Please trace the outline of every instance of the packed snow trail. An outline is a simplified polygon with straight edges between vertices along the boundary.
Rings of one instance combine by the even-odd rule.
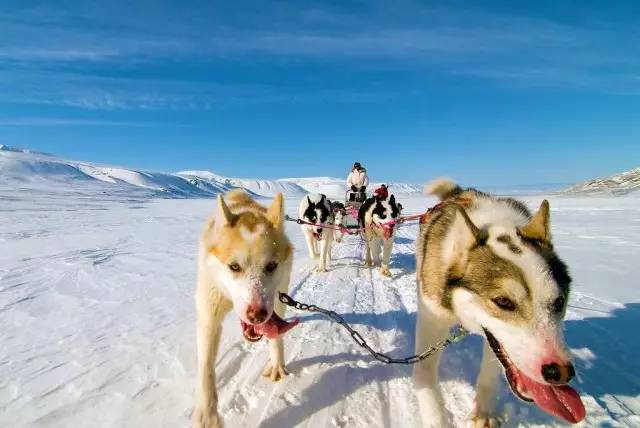
[[[193,407],[196,369],[194,292],[198,233],[215,206],[212,200],[147,200],[122,193],[109,195],[56,188],[21,193],[0,183],[0,352],[0,427],[188,426]],[[268,354],[266,340],[253,345],[243,340],[236,315],[226,319],[216,368],[221,411],[228,427],[419,427],[418,412],[409,367],[383,365],[364,352],[341,327],[316,314],[288,311],[287,317],[299,316],[303,322],[285,336],[285,355],[290,376],[275,384],[260,376]],[[553,228],[558,251],[570,265],[574,280],[565,333],[579,369],[578,387],[588,408],[585,426],[640,426],[640,345],[635,338],[640,316],[640,293],[635,285],[635,263],[640,257],[640,205],[637,198],[551,198]],[[295,299],[332,309],[344,316],[378,350],[399,357],[413,354],[415,310],[415,224],[399,228],[391,264],[393,279],[386,278],[361,264],[362,244],[355,236],[335,246],[329,272],[316,274],[297,224],[287,224],[287,231],[296,248],[290,292]],[[480,338],[472,337],[447,349],[440,372],[448,408],[459,426],[464,426],[473,404],[473,385],[481,356]],[[535,408],[516,400],[503,382],[500,394],[501,405],[509,415],[508,426],[561,424]],[[421,197],[400,199],[408,213],[419,212],[434,202]],[[294,215],[298,200],[287,200],[288,214]],[[529,206],[538,206],[540,197],[526,199]]]

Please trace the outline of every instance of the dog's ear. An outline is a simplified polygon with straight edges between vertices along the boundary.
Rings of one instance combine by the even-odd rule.
[[[392,194],[390,197],[389,202],[391,206],[396,205],[395,196]]]
[[[464,208],[455,205],[455,216],[444,242],[443,253],[443,260],[447,266],[449,279],[459,279],[463,277],[466,270],[468,260],[469,250],[480,243],[486,241],[486,232],[479,230],[469,217]]]
[[[307,195],[307,199],[309,206],[313,206],[314,205],[310,199],[309,195]]]
[[[550,226],[550,208],[549,203],[545,198],[542,202],[537,212],[533,215],[528,224],[517,229],[519,233],[523,238],[544,242],[543,243],[547,244],[551,241]]]
[[[215,217],[215,225],[218,227],[229,225],[233,225],[237,219],[237,215],[233,214],[230,210],[225,201],[222,194],[218,194],[217,199],[217,209]]]
[[[284,199],[282,193],[277,193],[274,198],[272,203],[267,210],[266,215],[267,219],[278,229],[282,228],[283,224],[284,216]]]

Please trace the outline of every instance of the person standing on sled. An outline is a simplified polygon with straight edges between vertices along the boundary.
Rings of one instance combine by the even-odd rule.
[[[366,192],[366,187],[369,183],[369,180],[366,169],[362,167],[359,162],[355,162],[351,171],[347,179],[347,184],[350,188],[352,192],[349,196],[349,201],[356,201],[361,202],[366,199],[365,190]]]

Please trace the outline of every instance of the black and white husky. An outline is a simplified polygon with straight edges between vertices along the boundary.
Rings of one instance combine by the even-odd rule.
[[[394,195],[391,195],[387,201],[374,196],[366,200],[360,208],[358,213],[359,225],[363,230],[362,234],[365,242],[365,261],[368,266],[380,265],[380,271],[383,276],[391,276],[389,265],[393,245],[395,230],[395,221],[398,217],[400,212]]]
[[[331,256],[331,248],[334,237],[334,230],[324,226],[333,226],[335,223],[331,203],[325,194],[309,194],[302,199],[299,206],[299,218],[310,224],[301,224],[302,230],[305,237],[310,257],[318,261],[316,271],[321,272],[326,271],[327,263]]]
[[[520,399],[534,403],[547,412],[570,423],[577,423],[585,417],[585,410],[578,393],[567,384],[576,375],[562,335],[563,319],[565,315],[571,279],[566,266],[556,254],[551,240],[549,203],[545,200],[534,215],[520,202],[509,198],[500,198],[470,189],[464,190],[449,180],[442,179],[429,184],[427,191],[440,197],[443,202],[429,218],[423,218],[417,242],[416,261],[418,284],[418,310],[416,333],[416,349],[420,352],[444,338],[453,324],[460,323],[469,331],[484,338],[484,351],[476,388],[476,402],[472,417],[474,427],[497,427],[500,421],[496,416],[495,400],[498,378],[502,368],[513,393]],[[424,427],[447,427],[449,422],[438,382],[438,368],[441,352],[437,353],[416,365],[414,371],[415,385]]]

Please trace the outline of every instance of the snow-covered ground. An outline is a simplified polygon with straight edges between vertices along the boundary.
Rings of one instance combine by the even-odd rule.
[[[105,189],[100,182],[53,186],[36,181],[10,182],[0,181],[0,427],[188,427],[194,399],[195,363],[195,323],[193,299],[198,233],[214,205],[213,199],[152,199],[143,187]],[[569,264],[575,281],[565,331],[579,370],[578,383],[589,414],[584,426],[640,426],[640,344],[636,338],[640,319],[640,290],[635,269],[640,259],[640,197],[601,198],[575,198],[555,196],[551,198],[553,228],[557,249]],[[419,423],[409,367],[384,366],[363,353],[338,326],[315,315],[299,314],[303,323],[285,336],[286,360],[292,375],[276,385],[259,376],[267,357],[266,343],[245,343],[234,314],[227,319],[217,366],[220,408],[228,427],[417,427]],[[362,243],[355,237],[336,247],[329,273],[314,274],[297,224],[288,224],[287,230],[296,247],[294,272],[290,288],[293,297],[338,311],[376,348],[400,357],[413,353],[415,311],[414,248],[417,227],[413,225],[400,229],[392,257],[392,280],[361,265]],[[447,349],[441,369],[447,404],[459,426],[464,426],[475,396],[472,387],[480,360],[480,339],[475,337]],[[559,422],[528,405],[518,402],[503,384],[500,397],[511,426],[551,425]],[[399,198],[409,214],[425,210],[434,200],[408,194]],[[288,213],[294,216],[298,198],[286,200]],[[524,199],[536,207],[542,195]]]

